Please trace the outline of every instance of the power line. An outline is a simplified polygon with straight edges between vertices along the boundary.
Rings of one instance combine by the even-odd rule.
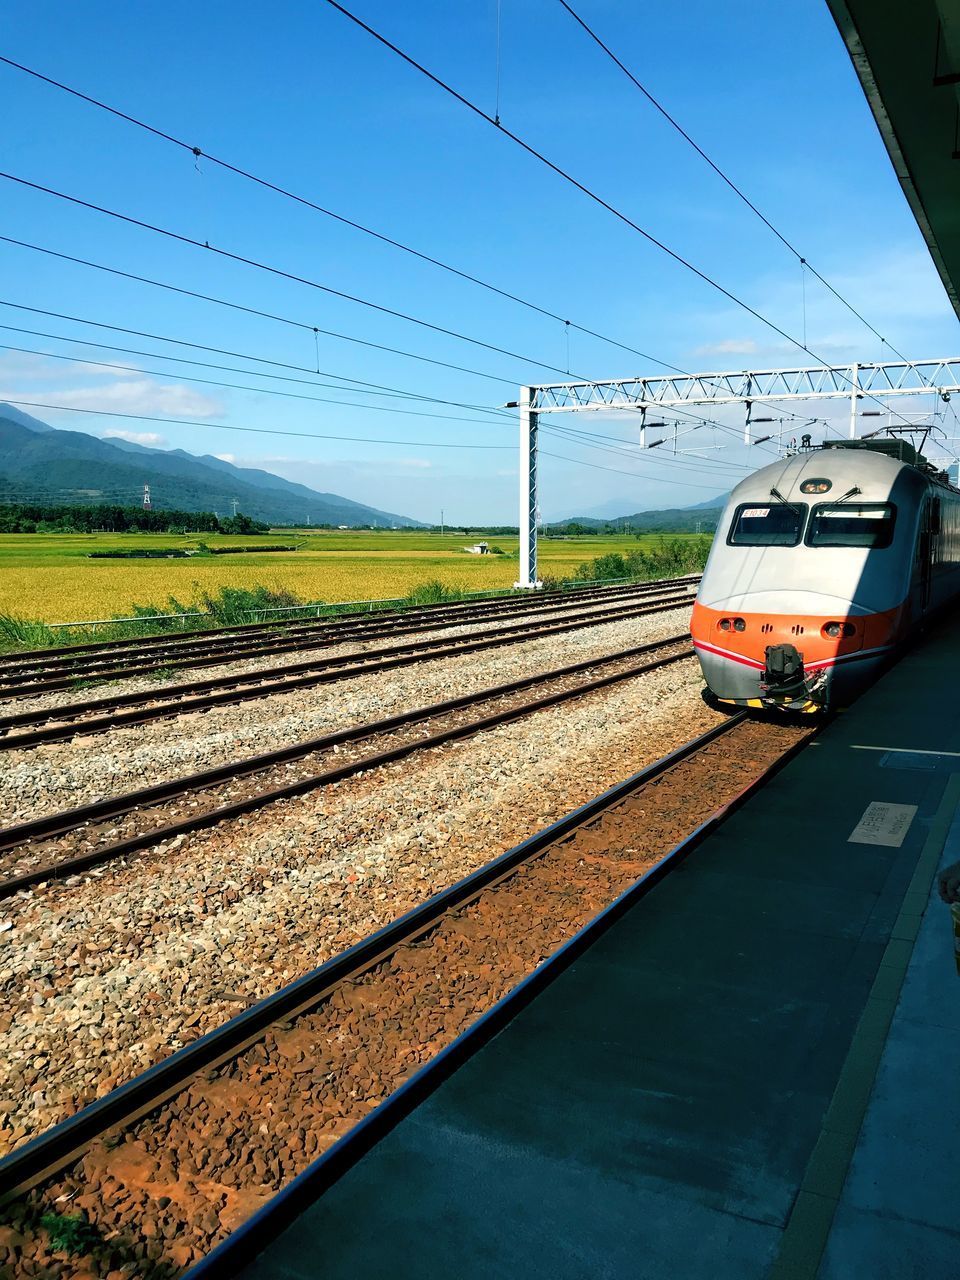
[[[310,333],[340,340],[511,386],[517,385],[515,380],[364,339],[338,331],[331,330],[243,304],[234,302],[90,260],[10,237],[0,235],[0,241],[39,253],[184,296],[200,300],[286,325]]]
[[[313,373],[309,367],[270,359],[253,354],[233,351],[174,337],[149,332],[17,303],[0,298],[0,305],[27,312],[157,341],[162,341],[196,350],[243,359],[300,372]],[[368,387],[370,394],[399,396],[420,401],[499,414],[499,409],[407,392],[382,384],[367,382],[334,374],[323,374],[354,385],[341,389],[353,391]],[[161,358],[196,365],[204,363],[170,355]],[[66,340],[96,347],[103,347],[107,345],[74,338]],[[241,371],[260,377],[274,376],[249,370]],[[53,336],[30,330],[15,330],[41,336]],[[154,356],[154,354],[131,350],[130,354]],[[129,349],[109,346],[110,350],[124,351]],[[0,325],[0,328],[9,329],[14,327]]]
[[[538,454],[578,465],[605,471],[629,477],[635,480],[649,480],[650,478],[635,472],[609,466],[604,464],[594,463],[541,449]],[[661,484],[680,485],[689,488],[716,490],[716,485],[709,485],[695,484],[687,481],[662,479],[657,479],[654,483]]]
[[[604,436],[598,437],[591,433],[561,426],[551,425],[548,429],[584,446],[629,457],[637,461],[655,466],[659,463],[672,468],[674,467],[700,474],[708,474],[714,469],[727,469],[743,473],[755,470],[750,465],[723,460],[700,458],[699,462],[707,465],[701,465],[689,458],[681,458],[668,454],[664,456],[652,453],[650,446],[642,449],[630,448],[624,443],[602,443],[616,438]]]
[[[699,488],[697,478],[709,480],[713,484],[737,484],[755,469],[747,467],[731,472],[727,471],[711,472],[708,459],[706,467],[693,465],[686,469],[678,468],[679,459],[663,460],[663,469],[658,469],[658,465],[653,459],[658,455],[654,454],[639,456],[609,445],[595,444],[584,438],[572,435],[567,432],[548,429],[550,433],[563,443],[610,456],[623,463],[625,457],[641,465],[632,474],[654,483],[667,482],[671,469],[673,474],[668,483],[689,483]]]
[[[576,331],[667,368],[672,366],[619,340],[577,323],[525,298],[376,230],[318,204],[311,200],[155,127],[132,115],[0,54],[1,62],[118,118],[219,167],[414,257]],[[499,21],[498,17],[498,76],[499,72]]]
[[[190,348],[266,363],[274,367],[281,367],[303,372],[313,372],[307,367],[269,360],[257,356],[190,342],[176,338],[142,331],[29,306],[0,299],[0,305],[110,330],[186,346]],[[326,375],[339,377],[360,387],[381,388],[368,394],[382,394],[407,395],[428,402],[469,409],[478,412],[500,413],[500,409],[482,406],[401,392],[393,388],[384,388],[382,384],[360,383],[353,379],[348,379],[340,375]],[[6,329],[38,336],[53,337],[57,339],[132,354],[145,355],[157,359],[157,353],[142,352],[136,349],[109,346],[80,339],[66,338],[27,329],[17,329],[13,326],[0,325],[0,329]],[[679,407],[673,407],[673,413],[729,431],[735,430],[712,420],[703,418]],[[208,367],[205,362],[185,360],[182,356],[162,356],[158,358],[175,360],[187,364]],[[277,375],[264,374],[251,370],[233,371],[260,377],[269,377]],[[760,405],[766,402],[758,399],[753,402]],[[224,368],[224,366],[208,366],[216,368]],[[343,390],[355,390],[352,386]]]
[[[406,315],[381,306],[332,289],[328,286],[323,285],[245,257],[212,246],[207,243],[167,230],[103,207],[82,200],[78,198],[0,171],[0,177],[42,192],[131,224],[197,247],[202,247],[231,259],[310,286],[359,303],[379,311],[402,318],[434,330],[512,357],[519,360],[538,364],[552,372],[562,372],[569,376],[569,370],[561,370],[555,367],[506,350],[442,327]],[[176,286],[134,273],[127,272],[115,268],[27,242],[0,235],[0,241],[52,256],[149,285],[223,306],[293,326],[305,331],[309,331],[315,334],[322,333],[326,336],[331,336],[362,345],[385,351],[481,377],[500,381],[509,385],[517,385],[511,380],[477,370],[451,364],[428,357],[375,343],[349,335],[312,326],[305,322],[296,321],[254,308]],[[665,361],[636,352],[657,364],[685,376],[691,376],[689,372]],[[807,347],[802,348],[823,363],[822,357],[818,357]],[[776,330],[791,341],[797,341],[781,330]],[[757,399],[753,402],[757,404],[770,403]],[[542,159],[538,153],[527,147],[535,155]],[[548,161],[544,160],[552,168],[556,168]],[[731,294],[734,301],[739,301]],[[330,4],[336,0],[328,0]],[[579,187],[575,180],[570,179]],[[507,130],[502,130],[512,136]],[[624,348],[633,351],[634,348]],[[454,90],[450,90],[457,96]],[[429,71],[424,73],[430,75]],[[526,144],[521,143],[525,148]]]
[[[848,299],[841,294],[764,214],[729,176],[703,149],[662,104],[637,78],[614,52],[573,8],[566,0],[557,0],[580,27],[615,64],[651,104],[700,156],[721,179],[813,276],[875,336],[901,359],[907,361],[906,357],[875,328]]]
[[[571,321],[537,304],[493,285],[482,279],[433,257],[322,206],[300,195],[209,153],[108,104],[13,60],[0,55],[0,60],[8,65],[134,125],[193,154],[197,159],[201,156],[224,169],[364,233],[431,264],[572,328],[680,373],[686,372],[677,367],[612,338]],[[807,344],[793,337],[741,299],[630,219],[557,165],[552,162],[501,124],[499,114],[494,118],[455,90],[334,0],[327,0],[331,5],[389,49],[471,110],[499,129],[525,150],[647,239],[652,243],[777,333],[815,358],[825,363]],[[531,359],[445,328],[337,290],[230,252],[193,239],[121,214],[8,174],[0,174],[11,180],[138,226],[211,251],[237,261],[263,269],[354,302],[442,333],[524,361]],[[686,140],[785,245],[825,286],[832,293],[886,345],[903,359],[907,359],[891,344],[810,264],[683,129],[582,19],[565,0],[559,1],[587,33]],[[347,335],[323,331],[325,334],[379,348],[416,359],[424,359],[431,363],[444,363],[391,348],[384,348]],[[69,254],[54,255],[153,284],[159,283],[78,259],[71,259]],[[18,240],[7,241],[43,252],[56,253]],[[542,362],[530,361],[554,372],[561,372],[558,368]],[[176,290],[183,293],[201,298],[205,296],[188,290]],[[477,371],[460,369],[481,376],[490,376]],[[175,290],[176,286],[160,285]],[[322,331],[314,327],[314,334]],[[868,394],[874,400],[878,397]]]
[[[435,399],[407,392],[383,390],[367,390],[365,386],[345,387],[339,384],[319,382],[314,379],[275,374],[253,369],[244,369],[207,361],[193,360],[179,355],[147,351],[97,342],[85,337],[80,338],[4,324],[0,324],[1,331],[49,339],[121,354],[134,355],[197,367],[229,372],[260,378],[323,389],[332,389],[373,396],[419,402],[446,404],[470,409],[478,413],[485,412],[498,416],[501,421],[513,421],[513,417],[497,408]],[[178,370],[153,371],[159,376],[201,381],[203,379],[188,379]],[[251,388],[258,392],[266,392],[266,388]],[[130,365],[120,365],[120,369],[131,369]],[[288,366],[297,369],[309,370],[302,366]],[[84,362],[84,357],[75,357],[80,363]],[[1,302],[0,305],[15,305]],[[54,353],[35,353],[49,355]],[[245,358],[259,359],[254,356]]]
[[[424,66],[337,1],[325,0],[329,5],[477,116],[488,123],[538,161],[698,278],[759,321],[773,332],[809,355],[820,364],[828,363],[822,356],[774,322],[681,254],[673,249],[575,177],[567,170],[550,159]],[[861,393],[881,403],[878,397],[869,392]],[[840,374],[852,386],[852,380]]]
[[[246,433],[299,438],[347,441],[354,443],[400,445],[411,447],[513,451],[515,446],[387,439],[349,436],[336,434],[298,432],[274,428],[259,428],[184,419],[96,409],[91,409],[10,398],[5,403],[17,406],[157,423],[168,426],[190,426]]]
[[[375,343],[336,331],[321,329],[308,323],[157,280],[32,243],[0,235],[0,241],[151,286],[284,324],[308,332],[321,333],[361,345],[403,356],[513,386],[515,382],[500,376],[434,359],[430,357]],[[687,377],[693,376],[679,367],[653,357],[647,357],[663,367]],[[339,375],[327,373],[323,376],[339,377],[344,381],[357,381]],[[771,403],[755,398],[754,403],[759,405]],[[676,409],[681,415],[686,411]]]
[[[236,253],[172,230],[133,217],[55,189],[0,170],[0,177],[23,187],[34,190],[183,244],[204,250],[226,259],[311,288],[388,316],[522,362],[569,376],[569,371],[540,360],[524,355],[398,310],[386,306],[244,255]]]
[[[425,413],[421,411],[338,400],[299,393],[279,391],[271,388],[251,387],[183,374],[177,371],[173,373],[157,370],[144,369],[129,365],[114,364],[56,353],[0,344],[0,350],[40,356],[49,359],[83,364],[99,368],[137,373],[166,378],[175,377],[182,381],[195,382],[205,385],[251,392],[255,394],[295,399],[345,407],[429,419],[464,422],[476,425],[505,427],[510,424],[504,419],[491,420],[444,414]]]

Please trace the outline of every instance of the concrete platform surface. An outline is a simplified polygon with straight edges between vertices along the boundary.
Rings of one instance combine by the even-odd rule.
[[[521,1276],[533,1280],[758,1277],[792,1280],[960,1276],[960,981],[953,970],[948,910],[929,895],[934,872],[948,844],[960,858],[960,827],[950,825],[960,797],[960,689],[954,669],[958,633],[950,628],[915,650],[563,973],[506,1027],[344,1174],[239,1275],[290,1280],[391,1277],[430,1280]],[[889,844],[876,826],[862,843],[849,840],[872,803],[910,806]]]

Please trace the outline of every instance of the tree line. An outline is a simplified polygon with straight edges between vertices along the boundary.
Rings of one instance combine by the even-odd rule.
[[[104,504],[96,505],[81,505],[13,504],[0,504],[0,533],[60,533],[129,532],[257,534],[269,531],[270,526],[241,513],[221,519],[212,512],[191,512],[172,510],[146,510],[141,507]]]

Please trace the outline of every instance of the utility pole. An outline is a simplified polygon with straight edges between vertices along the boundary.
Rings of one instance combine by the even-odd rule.
[[[145,511],[150,511],[152,508],[150,488],[149,484],[144,484],[143,493],[143,499],[142,506]]]
[[[236,518],[239,503],[239,499],[233,498],[231,502],[233,510],[233,517]]]
[[[445,510],[441,509],[440,530],[441,538],[444,533],[444,511]]]

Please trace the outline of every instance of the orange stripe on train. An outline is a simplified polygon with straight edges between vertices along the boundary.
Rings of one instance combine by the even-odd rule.
[[[802,656],[806,669],[830,664],[839,658],[865,650],[879,649],[896,642],[900,635],[905,606],[866,615],[817,615],[754,613],[715,609],[695,602],[691,622],[691,636],[695,645],[749,666],[764,667],[767,646],[791,643]],[[852,628],[854,632],[834,637],[825,633],[824,628],[828,623],[840,623],[842,631]],[[736,620],[744,622],[743,630],[736,630],[732,624]],[[729,628],[720,626],[725,620],[731,623]]]

